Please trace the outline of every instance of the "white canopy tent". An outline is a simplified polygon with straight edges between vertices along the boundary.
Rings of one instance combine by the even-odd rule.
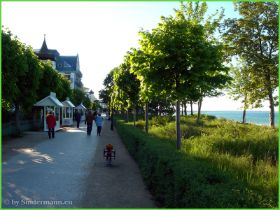
[[[67,99],[61,103],[65,106],[62,109],[62,125],[73,125],[73,108],[75,107],[71,101],[70,101],[68,97],[67,98]]]
[[[51,91],[50,95],[41,100],[34,104],[34,106],[39,106],[44,108],[43,113],[44,127],[44,131],[48,131],[48,128],[46,122],[46,117],[49,112],[52,111],[54,112],[54,116],[56,117],[56,122],[55,131],[59,130],[60,128],[60,110],[63,106],[63,105],[56,97],[56,93],[52,92]]]

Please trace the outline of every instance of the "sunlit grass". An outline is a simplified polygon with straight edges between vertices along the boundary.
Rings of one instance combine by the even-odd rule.
[[[186,156],[206,163],[209,167],[222,172],[227,176],[238,181],[247,188],[258,192],[262,192],[260,196],[271,197],[273,203],[277,199],[278,191],[278,129],[265,126],[261,126],[250,124],[243,124],[227,120],[219,120],[212,117],[203,117],[200,123],[196,124],[195,117],[187,116],[181,117],[181,124],[182,146],[180,152]],[[164,142],[174,146],[174,151],[176,143],[176,128],[175,119],[171,117],[157,117],[149,121],[149,135],[156,137]],[[144,121],[139,121],[136,126],[143,130],[144,126]],[[265,200],[264,203],[270,203],[271,201]]]
[[[276,190],[278,183],[278,165],[273,165],[273,159],[277,158],[278,146],[278,130],[266,126],[248,125],[244,125],[236,122],[216,119],[212,120],[203,119],[199,126],[195,124],[195,118],[191,117],[182,117],[181,123],[182,141],[182,151],[187,155],[191,155],[210,162],[218,167],[234,176],[238,179],[246,182],[251,186],[261,189]],[[161,126],[152,124],[150,130],[150,134],[163,139],[175,140],[176,138],[175,121],[171,121]]]

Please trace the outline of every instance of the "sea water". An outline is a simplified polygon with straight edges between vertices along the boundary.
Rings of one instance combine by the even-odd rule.
[[[246,114],[246,123],[251,123],[261,125],[268,125],[270,124],[269,119],[269,111],[247,111]],[[243,111],[201,111],[202,114],[205,114],[215,116],[218,118],[223,118],[232,120],[240,122],[242,122]],[[275,125],[278,126],[278,112],[275,112]]]

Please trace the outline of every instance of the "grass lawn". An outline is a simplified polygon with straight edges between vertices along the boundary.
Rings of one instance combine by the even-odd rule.
[[[181,117],[182,146],[180,151],[176,151],[176,133],[175,118],[167,116],[165,117],[154,117],[149,122],[149,135],[144,133],[144,121],[138,121],[135,128],[132,123],[126,123],[118,119],[118,130],[128,149],[138,162],[144,178],[149,188],[161,205],[165,207],[205,207],[209,208],[228,207],[243,207],[252,208],[263,207],[274,208],[278,206],[278,128],[271,128],[267,126],[261,126],[249,124],[242,124],[232,121],[220,119],[210,116],[203,116],[200,123],[196,124],[195,117],[187,116]]]

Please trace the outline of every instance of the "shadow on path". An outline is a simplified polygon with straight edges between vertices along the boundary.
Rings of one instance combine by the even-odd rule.
[[[146,189],[136,162],[130,156],[116,131],[110,131],[110,121],[105,121],[101,135],[97,137],[98,144],[96,152],[91,164],[89,175],[84,184],[85,188],[85,194],[84,198],[79,206],[89,208],[155,208],[156,206],[148,190]],[[106,144],[111,143],[116,151],[116,160],[112,160],[112,166],[107,166],[103,156],[103,150]]]
[[[80,208],[84,207],[97,208],[107,208],[111,207],[118,208],[133,208],[156,207],[149,193],[145,188],[140,172],[136,164],[126,150],[117,133],[110,130],[110,123],[105,122],[101,136],[96,136],[96,126],[94,125],[91,137],[87,135],[85,125],[81,125],[80,129],[74,128],[65,128],[64,130],[57,132],[54,139],[48,139],[47,132],[29,132],[24,137],[12,140],[2,145],[2,208]],[[112,167],[107,167],[103,155],[103,148],[108,143],[113,144],[117,154],[117,158],[113,162]]]

